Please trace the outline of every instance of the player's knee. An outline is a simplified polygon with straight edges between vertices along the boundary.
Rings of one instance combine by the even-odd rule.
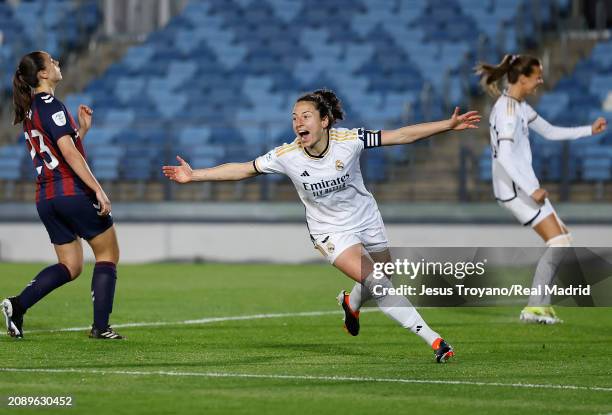
[[[81,274],[83,269],[83,265],[81,261],[81,263],[75,262],[63,262],[63,266],[64,264],[68,270],[69,271],[71,280],[75,280]]]
[[[572,238],[570,233],[566,233],[553,237],[546,241],[546,245],[549,247],[570,247],[572,242]]]
[[[115,244],[108,244],[97,249],[94,249],[94,253],[96,262],[110,262],[116,264],[118,263],[120,254],[119,247]]]
[[[117,251],[111,251],[105,253],[101,255],[96,256],[96,262],[108,262],[117,265],[119,261],[119,252]]]

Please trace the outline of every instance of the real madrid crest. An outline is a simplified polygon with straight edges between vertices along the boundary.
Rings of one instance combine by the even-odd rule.
[[[340,160],[336,160],[336,170],[340,171],[344,169],[344,163]]]
[[[334,254],[333,253],[335,249],[335,245],[332,242],[328,242],[326,245],[327,250],[330,254]]]

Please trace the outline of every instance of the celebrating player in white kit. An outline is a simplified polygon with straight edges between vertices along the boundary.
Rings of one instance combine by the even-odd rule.
[[[495,197],[499,204],[512,212],[519,222],[525,226],[531,226],[546,243],[547,247],[570,247],[571,237],[567,228],[557,215],[549,200],[547,191],[541,187],[532,166],[532,154],[529,139],[529,128],[550,140],[570,140],[588,136],[602,132],[606,129],[606,119],[598,118],[592,125],[570,128],[553,126],[536,113],[532,107],[525,101],[526,96],[533,94],[543,82],[541,62],[537,58],[526,55],[506,55],[498,65],[480,64],[476,67],[476,72],[480,75],[483,88],[493,96],[499,96],[490,114],[490,135],[492,151],[492,178]],[[528,305],[521,312],[520,319],[527,322],[553,324],[561,322],[550,304],[550,295],[530,297]],[[564,249],[547,249],[539,261],[534,276],[533,287],[541,287],[551,283],[562,260]],[[500,96],[497,82],[507,77],[508,87]]]
[[[293,108],[293,129],[297,138],[291,143],[280,146],[250,162],[242,163],[230,163],[211,168],[194,170],[178,156],[179,166],[163,166],[163,173],[175,182],[241,180],[261,174],[278,173],[287,175],[292,181],[306,210],[307,225],[315,247],[335,266],[357,283],[350,295],[342,291],[338,299],[345,312],[345,327],[354,337],[359,331],[359,309],[367,299],[373,298],[382,311],[401,325],[420,336],[434,349],[436,362],[444,362],[455,354],[452,347],[427,325],[417,311],[405,297],[388,295],[384,288],[392,288],[389,278],[377,279],[373,277],[373,262],[390,262],[389,245],[381,216],[376,202],[364,185],[360,169],[359,158],[363,150],[384,145],[406,144],[445,131],[475,128],[481,117],[474,111],[459,115],[458,107],[448,120],[420,124],[387,131],[372,131],[361,129],[331,128],[344,115],[340,102],[334,93],[328,90],[318,90],[299,97]]]

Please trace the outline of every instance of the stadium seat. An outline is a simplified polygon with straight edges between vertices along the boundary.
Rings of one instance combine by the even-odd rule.
[[[108,144],[113,142],[117,136],[120,130],[120,128],[116,126],[94,126],[88,133],[85,139],[85,144],[86,148],[93,146],[104,146]]]
[[[16,180],[20,178],[21,174],[20,169],[21,161],[18,159],[4,157],[0,157],[0,180]]]
[[[488,146],[484,148],[484,149],[479,159],[478,166],[478,176],[481,181],[488,182],[492,181],[492,167],[491,148]]]
[[[591,146],[584,148],[581,153],[582,163],[582,179],[588,181],[608,181],[612,179],[612,146],[598,145],[591,145]]]
[[[66,97],[66,104],[74,114],[79,103],[94,106],[96,123],[85,144],[99,159],[98,146],[117,146],[125,151],[136,143],[147,143],[154,153],[146,157],[164,158],[168,149],[187,150],[197,146],[203,160],[218,160],[234,153],[237,144],[248,146],[242,155],[250,155],[279,142],[292,139],[293,134],[287,127],[292,104],[300,92],[325,87],[337,90],[347,113],[346,125],[355,122],[371,127],[397,127],[407,119],[417,122],[447,116],[449,107],[465,103],[470,92],[476,91],[477,79],[467,76],[477,55],[498,57],[501,50],[518,50],[525,37],[535,36],[536,16],[544,23],[550,19],[547,9],[549,2],[531,5],[524,1],[479,0],[392,0],[364,1],[342,0],[320,4],[315,9],[306,1],[264,0],[213,0],[191,2],[164,27],[150,34],[144,42],[129,48],[123,58],[111,65],[103,75],[90,83],[83,93]],[[580,124],[601,108],[611,81],[609,74],[612,42],[600,42],[594,49],[591,57],[578,65],[575,75],[560,81],[554,91],[544,94],[537,109],[552,123],[561,118],[567,124]],[[92,21],[99,18],[99,9],[91,7],[91,2],[63,1],[57,8],[40,19],[46,26],[57,27],[61,22],[61,16],[76,7]],[[41,16],[44,8],[38,2],[21,2],[18,8],[8,7],[10,17],[0,17],[11,28],[8,38],[24,29],[12,22]],[[538,156],[543,174],[559,178],[559,169],[552,156]],[[46,43],[63,48],[69,36],[52,31]],[[14,49],[2,46],[0,64],[7,58],[14,59]],[[580,160],[580,150],[576,150],[571,160]],[[122,178],[132,173],[120,171]],[[523,31],[517,22],[522,19]]]
[[[149,180],[152,176],[152,167],[154,164],[151,159],[140,157],[142,158],[135,158],[126,159],[123,164],[124,166],[122,173],[122,178],[127,180],[144,181]]]
[[[15,62],[23,55],[31,51],[29,46],[35,44],[37,49],[45,50],[61,60],[69,50],[83,46],[88,42],[94,29],[101,21],[98,5],[95,0],[83,0],[78,2],[55,0],[52,7],[48,7],[45,2],[27,1],[0,3],[0,31],[2,35],[1,47],[0,72],[3,76],[0,90],[10,91],[12,84],[12,76]],[[77,20],[81,24],[75,25],[63,24],[67,16],[83,17],[83,21]],[[2,71],[5,61],[9,66],[10,70]]]
[[[13,159],[21,160],[26,153],[26,148],[25,143],[21,143],[13,145],[8,145],[0,147],[0,158]],[[19,138],[23,137],[23,134]]]
[[[119,163],[109,162],[94,160],[92,163],[92,168],[93,172],[98,180],[109,181],[113,181],[119,179]]]

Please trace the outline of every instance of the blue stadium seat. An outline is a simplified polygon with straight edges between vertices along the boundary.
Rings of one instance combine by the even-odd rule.
[[[141,158],[125,158],[123,165],[124,167],[122,173],[122,177],[127,180],[144,181],[149,180],[152,176],[152,166],[153,164],[151,159],[145,158],[139,157]]]
[[[226,148],[222,145],[207,144],[203,145],[196,145],[190,148],[189,151],[192,157],[200,159],[204,158],[208,158],[216,160],[220,160],[224,157],[226,153]]]
[[[562,115],[568,110],[570,99],[569,94],[562,92],[551,92],[545,94],[541,97],[537,107],[538,113],[542,115],[546,119],[554,119]]]
[[[145,79],[142,77],[133,77],[121,76],[116,80],[116,84],[114,90],[114,95],[123,103],[127,103],[134,100],[139,98],[144,92],[145,84]]]
[[[480,180],[486,182],[490,182],[492,179],[492,167],[491,148],[488,146],[483,149],[482,155],[479,157],[478,168],[478,175]]]
[[[107,163],[118,162],[123,156],[125,150],[123,146],[110,144],[103,146],[96,146],[92,147],[89,151],[89,155],[98,163]]]
[[[119,180],[119,162],[99,160],[93,160],[92,164],[92,168],[93,172],[97,179],[105,181],[110,180]]]
[[[8,145],[0,147],[0,158],[13,159],[21,160],[25,156],[26,152],[26,146],[20,142],[20,144]],[[19,137],[21,140],[22,135]]]
[[[101,122],[103,125],[112,126],[117,128],[121,128],[127,126],[135,120],[135,116],[134,111],[130,107],[125,109],[109,109],[105,111],[101,114]]]
[[[598,98],[600,102],[604,102],[612,90],[612,75],[607,75],[599,75],[593,76],[590,83],[589,90],[592,96],[594,96]]]
[[[86,149],[92,146],[104,146],[112,143],[117,136],[120,130],[120,128],[116,126],[96,126],[91,128],[85,138],[85,145]]]
[[[385,160],[384,153],[381,148],[368,151],[365,157],[364,168],[364,174],[366,181],[372,182],[376,182],[376,183],[385,181],[387,177],[387,164]]]
[[[612,159],[608,158],[592,157],[587,157],[583,159],[582,172],[582,176],[583,180],[588,181],[608,181],[612,180]]]
[[[110,67],[104,75],[91,83],[83,95],[65,99],[71,110],[81,101],[94,107],[96,123],[85,143],[95,161],[98,147],[115,145],[126,150],[123,157],[133,160],[138,143],[147,143],[146,159],[168,158],[167,152],[204,144],[200,160],[210,162],[236,155],[249,156],[280,141],[292,140],[293,134],[287,127],[292,104],[300,92],[325,86],[337,90],[348,114],[346,125],[365,122],[369,126],[398,126],[407,115],[416,121],[448,115],[445,106],[464,102],[475,81],[462,82],[459,74],[474,60],[479,41],[477,27],[488,34],[490,47],[483,48],[484,52],[498,56],[498,35],[507,34],[505,48],[518,48],[516,21],[522,2],[463,0],[388,0],[370,1],[340,0],[318,4],[314,7],[304,0],[212,0],[191,2],[163,28],[151,34],[143,44],[129,48],[124,58]],[[602,99],[603,76],[596,71],[607,69],[607,46],[597,46],[590,64],[583,64],[581,76],[561,83],[560,97],[583,93],[570,102],[543,97],[541,111],[553,121],[570,108],[567,122],[581,122]],[[131,179],[137,174],[106,166],[110,178],[118,172]],[[58,25],[58,11],[42,19],[49,25]],[[38,15],[37,6],[26,6],[21,15]],[[13,50],[1,48],[0,67],[5,56],[13,58]],[[51,36],[48,42],[63,46],[65,38]],[[424,86],[432,89],[427,100],[421,99]],[[387,154],[390,159],[405,156],[399,152]],[[382,151],[380,156],[372,156],[377,164],[385,158]],[[90,8],[88,12],[94,22],[97,9]],[[525,27],[533,27],[531,16],[527,15]],[[384,177],[384,169],[378,169],[373,175]],[[543,172],[547,169],[547,157],[542,157]]]
[[[612,179],[612,146],[596,145],[591,145],[591,146],[584,148],[581,153],[582,163],[582,179],[586,181],[608,181]]]
[[[31,51],[31,45],[36,45],[36,49],[45,50],[61,60],[69,50],[80,47],[88,42],[93,30],[100,22],[98,6],[96,0],[83,0],[78,2],[55,0],[52,5],[38,1],[4,2],[0,2],[0,30],[2,34],[0,66],[1,80],[0,91],[10,90],[14,63],[23,55]],[[75,16],[68,25],[66,16]],[[87,16],[86,22],[79,19],[82,14]]]
[[[193,146],[202,145],[206,144],[209,140],[211,135],[211,128],[204,126],[199,126],[195,127],[187,127],[181,130],[178,136],[178,141],[182,147],[186,147]]]
[[[0,180],[18,180],[21,176],[20,166],[21,164],[21,160],[12,158],[4,157],[0,157]]]

